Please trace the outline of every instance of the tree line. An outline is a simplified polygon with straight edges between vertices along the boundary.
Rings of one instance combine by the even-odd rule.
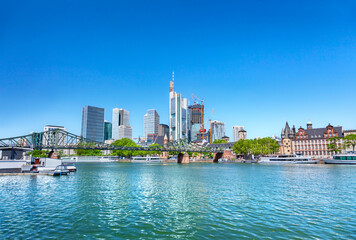
[[[271,154],[278,153],[280,147],[277,141],[269,137],[265,137],[267,138],[253,139],[241,139],[234,143],[232,149],[235,154],[242,155],[266,155]]]
[[[234,143],[232,149],[235,154],[242,155],[254,154],[255,155],[265,155],[277,153],[279,152],[279,145],[277,141],[269,137],[265,138],[255,139],[241,139]],[[327,147],[330,151],[339,152],[343,149],[350,147],[355,151],[356,145],[356,134],[351,134],[343,137],[343,144],[338,144],[340,137],[336,137],[330,138]],[[147,148],[152,148],[152,151],[124,150],[113,150],[111,154],[112,156],[127,157],[153,155],[158,155],[163,152],[156,149],[158,148],[162,148],[162,146],[158,144],[152,144]],[[96,149],[75,149],[75,154],[79,156],[100,156],[104,155],[101,150]],[[112,143],[113,146],[132,147],[141,147],[132,140],[127,138],[123,138]],[[49,152],[50,151],[44,150],[33,150],[32,152],[28,152],[27,155],[31,155],[31,153],[33,157],[47,157]],[[226,141],[220,139],[214,141],[213,144],[226,143]],[[208,158],[212,157],[212,153],[201,153],[204,157]],[[190,157],[195,157],[200,154],[189,152],[188,153]],[[80,143],[81,146],[85,146],[89,147],[93,145],[90,143]],[[167,153],[170,155],[176,155],[180,152],[171,151]],[[59,151],[60,155],[63,155],[62,151]]]
[[[328,140],[329,142],[327,145],[327,147],[330,151],[335,152],[337,153],[343,151],[341,150],[345,149],[349,147],[352,147],[353,151],[355,151],[356,143],[356,134],[350,134],[342,138],[340,137],[333,137]],[[343,143],[341,144],[338,143],[340,139],[343,139]]]
[[[113,156],[126,157],[138,156],[153,155],[157,155],[161,153],[162,152],[155,149],[157,148],[161,148],[163,147],[158,144],[153,144],[148,147],[156,150],[149,151],[127,150],[113,150],[111,154],[109,155]],[[104,155],[101,150],[87,149],[75,149],[75,154],[79,156],[102,156]],[[138,145],[134,142],[134,141],[128,138],[123,138],[119,140],[117,140],[111,144],[112,146],[129,147],[142,147]],[[81,143],[82,146],[86,146],[89,147],[93,144],[89,143]]]

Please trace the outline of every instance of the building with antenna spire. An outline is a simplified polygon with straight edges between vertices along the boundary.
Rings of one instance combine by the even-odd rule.
[[[170,81],[169,98],[169,127],[170,125],[169,132],[170,138],[171,138],[175,141],[181,141],[179,140],[187,139],[188,135],[187,128],[187,99],[182,97],[180,93],[176,93],[174,90],[174,70],[172,73],[172,80]]]

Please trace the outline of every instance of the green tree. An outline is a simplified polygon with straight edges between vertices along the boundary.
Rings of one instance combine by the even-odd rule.
[[[341,151],[341,147],[337,142],[339,141],[340,137],[333,137],[328,140],[329,142],[329,144],[327,144],[327,147],[330,151],[335,152],[337,153]]]
[[[144,151],[132,150],[114,150],[112,155],[124,157],[130,157],[140,155],[144,156],[148,153],[144,153]],[[128,138],[123,138],[119,140],[117,140],[113,143],[112,144],[113,146],[130,147],[139,147],[134,141]]]
[[[49,151],[45,150],[40,150],[34,149],[33,151],[29,152],[28,151],[26,155],[32,155],[32,157],[48,157]]]
[[[208,158],[209,159],[213,158],[213,153],[205,152],[204,152],[201,154],[205,157],[203,158]]]
[[[215,139],[212,144],[216,144],[227,143],[227,141],[222,139]]]
[[[255,152],[253,153],[256,154],[260,154],[264,155],[271,154],[275,153],[279,151],[279,145],[277,141],[269,137],[265,137],[267,138],[256,139],[258,140],[253,143],[254,144],[258,146],[259,149],[260,147],[259,153]]]
[[[353,150],[354,151],[355,151],[356,143],[356,134],[350,134],[346,136],[345,136],[343,140],[344,143],[343,143],[345,147],[349,147],[352,146]]]
[[[168,154],[171,156],[175,156],[179,154],[181,152],[179,151],[168,151]]]
[[[250,153],[252,154],[259,155],[264,153],[264,144],[262,140],[263,139],[254,139],[249,141],[251,141],[251,148]]]
[[[77,145],[87,148],[85,149],[76,149],[74,150],[76,154],[76,155],[81,156],[100,156],[102,155],[102,151],[98,149],[89,149],[92,148],[94,145],[91,143],[86,143],[82,142]]]
[[[266,138],[256,139],[251,140],[247,139],[241,139],[234,144],[232,149],[235,153],[236,154],[241,154],[246,155],[250,154],[259,155],[265,155],[275,153],[279,151],[279,145],[277,141],[269,137]]]
[[[252,149],[252,140],[246,139],[241,139],[234,143],[232,149],[235,153],[236,154],[241,154],[246,155],[251,153]]]
[[[158,155],[162,153],[162,151],[156,150],[158,148],[159,149],[163,147],[157,143],[156,143],[154,144],[149,145],[149,147],[147,148],[152,149],[156,149],[147,153],[151,154],[149,155]]]

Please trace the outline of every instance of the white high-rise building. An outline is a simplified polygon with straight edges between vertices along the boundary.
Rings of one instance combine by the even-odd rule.
[[[113,110],[112,117],[112,138],[114,139],[118,139],[118,134],[119,118],[119,110],[118,108],[114,108]]]
[[[244,130],[244,126],[233,126],[233,141],[235,142],[239,140],[239,131]]]
[[[175,141],[179,141],[183,139],[187,139],[187,125],[188,121],[187,114],[187,100],[186,98],[182,98],[181,94],[174,92],[174,71],[172,74],[172,81],[170,82],[169,105],[169,124],[170,138],[171,138]]]
[[[132,139],[132,128],[133,127],[129,126],[122,125],[118,127],[118,139],[127,138]]]
[[[158,134],[159,123],[160,121],[160,117],[156,110],[154,109],[149,109],[145,115],[144,116],[144,137],[147,137],[148,134]]]
[[[217,139],[220,139],[225,136],[225,124],[222,122],[216,120],[211,122],[212,138],[212,142]]]
[[[116,139],[120,139],[119,136],[119,126],[129,126],[129,111],[128,111],[124,109],[115,108],[113,109],[112,120],[112,138],[118,140]]]
[[[51,131],[54,130],[58,129],[63,131],[67,131],[66,130],[63,126],[47,125],[44,128],[44,132],[45,132],[42,137],[42,144],[45,145],[55,145],[53,144],[63,145],[65,144],[64,140],[65,140],[64,134],[60,132],[55,132]]]

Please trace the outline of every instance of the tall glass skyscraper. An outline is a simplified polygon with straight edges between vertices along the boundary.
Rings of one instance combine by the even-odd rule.
[[[217,121],[216,120],[211,122],[212,138],[212,142],[217,139],[220,139],[225,136],[225,124],[223,122]]]
[[[187,99],[181,97],[181,94],[174,92],[174,73],[173,71],[172,77],[172,81],[170,82],[169,105],[169,111],[170,113],[169,118],[169,122],[170,138],[172,137],[174,141],[179,141],[183,139],[187,139],[187,104]]]
[[[150,134],[158,134],[159,123],[160,121],[160,117],[156,110],[154,109],[149,109],[145,115],[144,116],[144,137],[147,138],[147,135]]]
[[[108,122],[109,121],[104,121],[104,140],[108,140],[112,138],[112,123]]]
[[[81,135],[85,138],[87,138],[91,140],[100,142],[104,142],[104,108],[100,108],[91,106],[85,106],[82,111],[82,118]]]
[[[119,126],[129,126],[129,111],[128,111],[124,109],[115,108],[113,109],[112,120],[112,138],[114,139],[118,139],[123,138],[119,136]],[[127,137],[127,134],[126,135]]]

